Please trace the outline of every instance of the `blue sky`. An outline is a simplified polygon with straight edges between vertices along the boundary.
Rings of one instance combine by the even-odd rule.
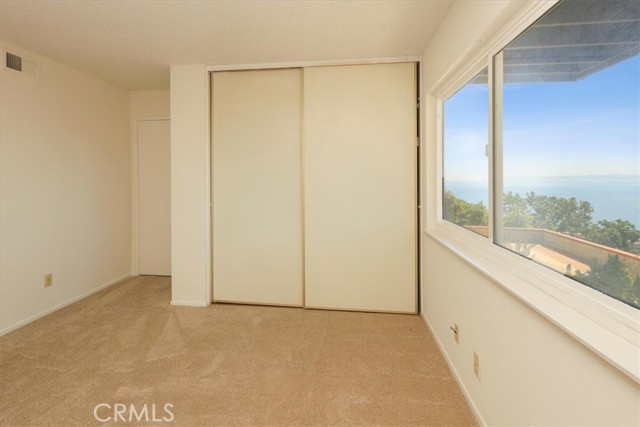
[[[509,84],[504,87],[504,170],[505,178],[619,174],[626,175],[640,175],[640,57],[637,55],[577,82]],[[470,180],[486,182],[488,163],[483,147],[487,144],[488,91],[486,85],[467,85],[445,103],[445,175],[448,180]]]

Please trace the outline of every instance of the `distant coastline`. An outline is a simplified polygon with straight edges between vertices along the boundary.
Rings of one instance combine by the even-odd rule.
[[[640,175],[623,175],[612,174],[608,175],[525,177],[512,178],[506,181],[504,191],[517,193],[523,196],[532,190],[535,194],[568,198],[572,197],[589,202],[594,210],[592,215],[593,221],[622,219],[630,222],[640,229]],[[472,203],[477,203],[481,201],[488,207],[488,195],[486,185],[473,181],[446,181],[446,188],[454,193],[457,197]]]

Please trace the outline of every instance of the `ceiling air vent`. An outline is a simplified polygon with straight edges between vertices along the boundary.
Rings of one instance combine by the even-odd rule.
[[[34,61],[6,51],[6,61],[5,63],[7,68],[32,76],[36,77],[38,70],[38,64]]]

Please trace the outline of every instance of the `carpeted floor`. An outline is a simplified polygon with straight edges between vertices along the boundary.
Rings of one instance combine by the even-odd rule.
[[[123,282],[0,338],[0,426],[142,426],[146,427],[253,426],[423,426],[477,425],[475,420],[425,324],[419,316],[341,312],[235,305],[213,305],[207,308],[170,307],[170,278],[138,277]],[[152,417],[153,403],[156,409],[155,422]]]

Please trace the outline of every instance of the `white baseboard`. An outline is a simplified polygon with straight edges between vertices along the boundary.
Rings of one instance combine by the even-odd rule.
[[[0,336],[5,335],[26,325],[45,316],[72,304],[90,296],[102,290],[133,276],[132,272],[103,284],[89,291],[80,294],[66,301],[49,308],[26,319],[18,322],[5,328],[0,330]]]
[[[171,303],[172,306],[177,306],[198,307],[206,307],[210,304],[205,301],[198,301],[176,300],[172,300]]]
[[[459,374],[445,350],[445,349],[435,332],[435,330],[425,316],[422,313],[421,316],[430,330],[437,344],[440,351],[453,374],[457,382],[479,425],[483,427],[487,427],[487,425],[465,386]]]

